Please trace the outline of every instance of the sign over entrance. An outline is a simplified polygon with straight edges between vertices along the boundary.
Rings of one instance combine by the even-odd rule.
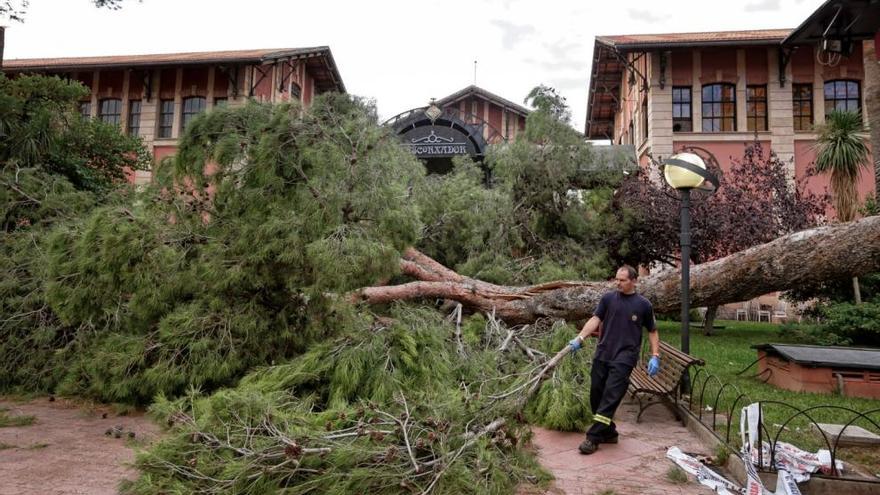
[[[403,142],[403,146],[408,148],[418,158],[450,157],[460,155],[476,155],[477,153],[474,143],[469,140],[467,135],[453,127],[445,126],[427,125],[419,127],[412,128],[400,136]]]
[[[467,155],[479,160],[485,153],[487,144],[484,133],[488,124],[475,118],[463,119],[457,109],[450,108],[442,109],[432,103],[428,106],[407,111],[387,121],[386,125],[392,126],[395,133],[401,141],[401,145],[417,157],[424,160],[439,159],[448,159],[455,156]]]

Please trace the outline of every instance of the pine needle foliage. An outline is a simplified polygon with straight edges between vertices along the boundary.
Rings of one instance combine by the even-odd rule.
[[[515,142],[497,150],[489,159],[496,186],[508,194],[514,207],[512,217],[527,249],[515,257],[530,256],[532,280],[605,278],[612,268],[606,248],[609,238],[617,237],[623,228],[611,213],[611,201],[614,190],[624,177],[622,170],[600,163],[590,144],[584,142],[580,135],[546,109],[539,109],[528,116],[525,131]]]
[[[561,431],[584,431],[592,421],[592,413],[589,401],[590,377],[590,370],[593,348],[589,344],[575,354],[565,359],[556,369],[553,374],[541,387],[535,396],[530,400],[526,409],[526,417],[530,423]],[[572,336],[578,331],[570,325],[559,322],[553,326],[553,332],[541,342],[541,349],[551,356],[567,345]]]
[[[42,297],[61,327],[70,329],[62,347],[55,349],[59,363],[51,380],[61,393],[82,395],[112,402],[147,403],[157,394],[179,395],[192,386],[208,390],[234,383],[250,369],[295,356],[312,344],[358,321],[354,309],[336,295],[396,275],[400,250],[415,243],[421,229],[418,212],[409,197],[410,190],[423,179],[423,168],[375,123],[375,111],[367,104],[347,96],[331,95],[317,98],[308,112],[294,104],[272,106],[253,103],[241,108],[218,109],[194,120],[183,137],[176,159],[159,167],[157,183],[134,201],[108,203],[54,228],[41,244],[45,251],[40,268]]]
[[[509,400],[493,401],[488,397],[518,380],[508,372],[522,365],[517,353],[497,355],[497,336],[480,316],[466,323],[473,337],[465,347],[468,359],[461,359],[451,338],[453,326],[432,310],[397,304],[389,311],[393,322],[387,325],[367,320],[334,339],[316,345],[289,362],[256,370],[241,380],[236,388],[221,390],[209,396],[193,391],[177,400],[158,399],[151,412],[171,428],[162,441],[137,457],[142,476],[122,490],[128,493],[185,492],[234,493],[512,493],[519,483],[545,482],[548,478],[524,447],[529,437],[529,427],[518,420]]]
[[[491,174],[487,185],[484,171],[467,160],[455,160],[453,172],[446,176],[430,176],[416,196],[426,229],[418,247],[439,261],[466,275],[501,284],[531,283],[559,279],[583,279],[606,278],[613,268],[606,249],[610,239],[621,237],[625,229],[612,210],[613,192],[624,177],[620,168],[602,164],[589,145],[551,109],[538,109],[528,117],[525,131],[513,142],[491,148],[483,165]]]
[[[126,168],[132,171],[145,166],[147,153],[139,140],[123,135],[114,127],[98,122],[83,122],[75,106],[86,93],[85,87],[55,77],[25,76],[8,79],[0,73],[0,316],[0,390],[42,391],[51,388],[64,372],[65,350],[73,341],[78,328],[62,323],[44,297],[46,239],[52,229],[81,217],[97,206],[130,200],[131,191],[122,186]]]

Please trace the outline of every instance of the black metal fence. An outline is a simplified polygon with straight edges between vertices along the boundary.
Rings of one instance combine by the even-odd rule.
[[[830,473],[824,473],[834,477],[849,478],[849,473],[840,473],[836,467],[841,447],[840,442],[848,428],[860,422],[874,432],[880,434],[880,408],[860,411],[844,406],[828,404],[801,408],[782,401],[756,399],[743,392],[737,385],[723,381],[703,368],[699,368],[694,373],[691,380],[691,395],[677,397],[679,405],[686,404],[691,413],[725,442],[729,448],[736,452],[740,450],[737,438],[731,439],[734,417],[738,418],[740,410],[750,404],[758,402],[759,419],[758,446],[762,446],[765,440],[769,445],[770,459],[766,466],[763,455],[758,456],[758,470],[775,472],[777,447],[784,432],[791,432],[790,426],[801,418],[819,434],[820,442],[830,453],[831,460]],[[819,426],[820,422],[814,417],[818,411],[837,411],[835,422],[843,425],[838,435],[829,435]],[[771,425],[773,432],[765,423],[765,409],[774,412],[781,422]],[[719,414],[726,418],[726,425],[719,429]],[[766,373],[758,373],[756,377],[760,378]]]

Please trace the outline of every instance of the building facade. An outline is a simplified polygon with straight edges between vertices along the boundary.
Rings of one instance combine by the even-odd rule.
[[[83,116],[119,125],[123,132],[140,136],[157,161],[175,152],[181,132],[195,115],[221,105],[235,106],[242,105],[250,99],[273,102],[297,100],[308,106],[315,95],[329,91],[346,92],[329,47],[274,49],[122,56],[33,59],[13,59],[4,62],[4,71],[10,74],[32,73],[54,75],[81,82],[90,89],[90,96],[79,104]],[[137,171],[130,179],[136,183],[150,182],[151,171]]]
[[[478,162],[484,157],[488,146],[501,144],[512,140],[525,129],[525,122],[530,110],[476,86],[470,86],[438,100],[432,99],[428,106],[415,108],[398,114],[385,122],[401,140],[401,145],[420,159],[430,173],[445,173],[453,169],[452,159],[456,156],[469,156]]]
[[[823,124],[827,113],[836,108],[861,112],[866,124],[865,83],[861,41],[853,43],[848,54],[830,53],[813,44],[789,46],[782,45],[793,30],[749,31],[596,37],[585,132],[588,139],[607,139],[617,144],[634,144],[642,166],[652,159],[661,160],[684,148],[695,146],[705,149],[715,156],[723,170],[728,169],[732,159],[741,158],[745,147],[757,140],[789,164],[790,177],[804,177],[815,161],[816,126]],[[861,198],[874,191],[873,170],[865,168],[858,187]],[[830,183],[826,174],[809,179],[808,188],[821,193]]]
[[[435,101],[436,105],[443,109],[454,109],[468,122],[474,124],[484,124],[484,136],[489,144],[494,144],[504,141],[511,141],[515,139],[517,134],[525,130],[525,122],[530,110],[522,106],[477,86],[472,85]]]

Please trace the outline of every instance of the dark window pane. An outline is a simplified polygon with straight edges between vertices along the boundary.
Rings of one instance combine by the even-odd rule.
[[[850,80],[827,81],[824,86],[825,90],[825,109],[826,115],[833,110],[848,111],[859,112],[861,107],[859,82]]]
[[[117,99],[105,99],[100,101],[99,114],[100,120],[107,123],[119,125],[121,115],[121,100]]]
[[[139,134],[140,119],[141,107],[141,100],[133,100],[129,102],[129,107],[128,126],[127,131],[129,135],[135,135]]]
[[[91,103],[89,102],[80,102],[79,106],[80,114],[82,118],[86,119],[90,118],[91,114]]]
[[[159,138],[169,138],[172,136],[172,132],[174,112],[174,100],[162,100],[160,103],[160,113],[158,135]]]
[[[848,90],[848,94],[850,97],[854,97],[858,96],[859,92],[859,86],[857,82],[853,81],[848,81],[847,84]]]
[[[184,100],[183,110],[181,122],[182,129],[185,129],[194,117],[204,110],[206,105],[206,99],[203,97],[191,97]]]
[[[726,101],[727,100],[732,100],[733,98],[734,90],[734,86],[724,85],[722,86],[721,87],[721,99]]]

